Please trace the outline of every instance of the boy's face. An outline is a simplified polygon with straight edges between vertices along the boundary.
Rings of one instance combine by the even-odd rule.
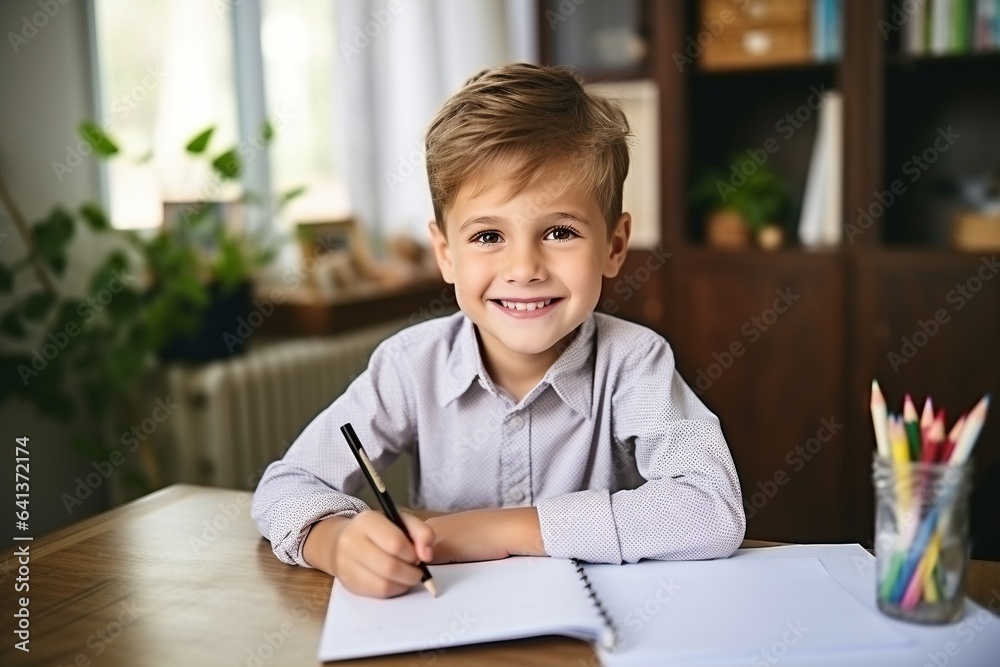
[[[603,214],[594,195],[576,188],[570,171],[554,167],[545,171],[534,183],[511,197],[508,179],[494,178],[476,194],[478,183],[467,183],[461,188],[452,207],[445,213],[445,235],[433,221],[429,226],[438,264],[446,281],[455,285],[459,308],[477,325],[489,365],[547,368],[562,351],[555,345],[567,338],[594,311],[600,296],[602,277],[614,277],[618,273],[627,249],[631,221],[629,214],[623,212],[609,241]]]

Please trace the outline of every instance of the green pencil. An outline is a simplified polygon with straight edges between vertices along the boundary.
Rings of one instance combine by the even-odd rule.
[[[911,461],[921,461],[922,443],[920,429],[916,410],[910,395],[906,393],[904,401],[904,410],[903,414],[905,430],[910,452]]]

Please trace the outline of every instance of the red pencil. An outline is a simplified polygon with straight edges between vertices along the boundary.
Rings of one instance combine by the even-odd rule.
[[[925,432],[921,462],[934,463],[940,459],[941,449],[945,436],[943,414],[939,414]]]
[[[939,458],[944,462],[949,461],[960,437],[967,417],[967,413],[961,415],[952,428],[948,435],[947,441]]]

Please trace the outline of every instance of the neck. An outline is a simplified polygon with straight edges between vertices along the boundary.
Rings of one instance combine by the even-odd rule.
[[[544,376],[547,371],[574,339],[579,329],[579,326],[550,348],[540,353],[532,355],[521,354],[507,350],[488,350],[484,344],[477,328],[476,332],[484,367],[495,384],[505,389],[519,402]]]

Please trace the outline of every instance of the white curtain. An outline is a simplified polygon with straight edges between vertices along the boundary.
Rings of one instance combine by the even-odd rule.
[[[433,217],[425,170],[423,136],[438,107],[468,78],[485,68],[516,61],[537,62],[535,0],[337,0],[338,47],[335,66],[339,76],[343,164],[351,206],[378,249],[386,237],[405,232],[423,244],[427,244],[426,222]]]

